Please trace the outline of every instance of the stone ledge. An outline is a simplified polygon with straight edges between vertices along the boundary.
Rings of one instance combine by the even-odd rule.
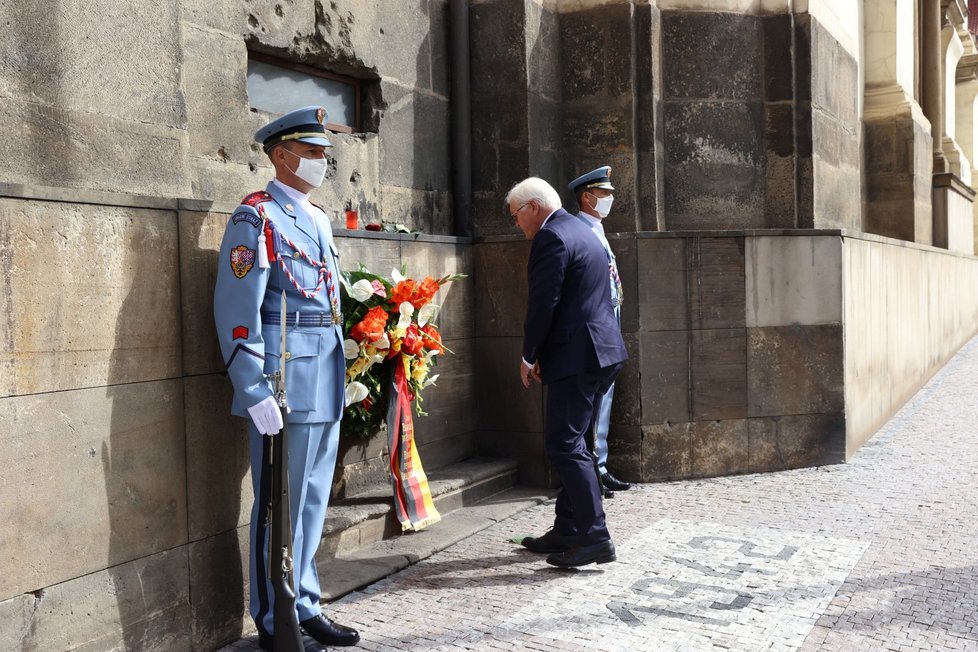
[[[362,547],[400,535],[400,526],[393,513],[392,489],[388,481],[371,486],[362,492],[340,499],[335,499],[329,509],[319,555],[331,556],[352,553]],[[480,457],[439,468],[427,473],[429,486],[436,508],[444,515],[481,501],[515,485],[518,477],[518,463],[514,460]]]
[[[443,515],[442,521],[419,532],[413,532],[389,539],[381,540],[326,560],[317,560],[323,582],[322,591],[324,601],[332,601],[416,563],[485,528],[528,508],[549,500],[553,494],[546,489],[526,487],[512,487],[459,510]]]

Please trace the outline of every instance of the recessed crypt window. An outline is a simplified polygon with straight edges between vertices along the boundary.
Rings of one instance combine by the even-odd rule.
[[[278,114],[285,113],[299,107],[317,104],[326,107],[328,114],[326,126],[330,131],[350,133],[360,131],[360,80],[308,66],[279,59],[250,51],[248,63],[248,91],[251,108]]]

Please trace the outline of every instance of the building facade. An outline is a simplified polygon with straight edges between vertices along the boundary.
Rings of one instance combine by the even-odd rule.
[[[0,9],[7,36],[0,44],[0,115],[6,154],[0,186],[2,380],[0,384],[0,548],[6,553],[0,585],[0,645],[3,649],[208,650],[241,634],[247,590],[243,568],[251,499],[244,422],[229,418],[230,389],[213,333],[211,302],[223,225],[243,195],[264,187],[272,170],[251,135],[274,111],[261,82],[318,79],[340,100],[329,179],[313,198],[333,212],[343,267],[385,272],[404,263],[413,275],[469,274],[443,291],[440,323],[450,348],[417,426],[421,457],[430,469],[480,454],[518,459],[524,483],[552,485],[543,450],[543,393],[517,385],[528,245],[514,230],[501,202],[510,185],[533,174],[560,188],[587,169],[611,164],[617,199],[606,224],[626,289],[622,326],[632,355],[615,392],[610,467],[623,478],[646,481],[772,470],[845,461],[978,329],[978,278],[973,178],[978,57],[964,0],[241,0],[104,3],[5,1]],[[385,473],[383,441],[345,445],[334,491],[339,497]],[[344,231],[347,208],[367,222],[401,223],[419,234]]]

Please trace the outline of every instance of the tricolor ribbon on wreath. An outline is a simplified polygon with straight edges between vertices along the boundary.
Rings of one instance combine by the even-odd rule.
[[[420,530],[441,520],[441,516],[435,508],[427,480],[415,443],[412,410],[413,395],[408,388],[407,373],[408,359],[399,353],[394,361],[391,382],[391,390],[387,417],[391,475],[393,490],[395,514],[403,530]]]

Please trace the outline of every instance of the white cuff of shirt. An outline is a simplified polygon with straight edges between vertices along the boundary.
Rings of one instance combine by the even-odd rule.
[[[529,369],[533,369],[535,365],[528,362],[525,358],[520,358],[522,359],[522,363]]]

